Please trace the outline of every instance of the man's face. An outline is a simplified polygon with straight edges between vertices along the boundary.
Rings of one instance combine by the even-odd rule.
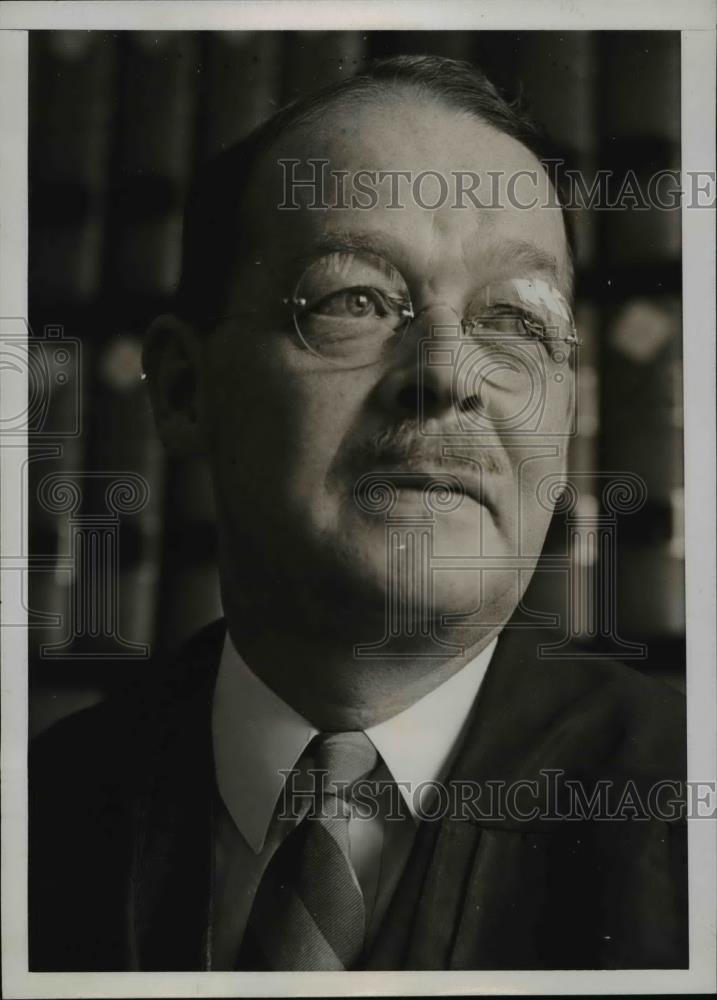
[[[317,125],[305,125],[282,137],[256,168],[252,182],[250,231],[238,235],[246,251],[229,294],[228,314],[205,340],[201,403],[205,442],[214,480],[224,578],[252,581],[276,603],[277,620],[292,611],[346,623],[383,617],[386,597],[402,574],[404,590],[432,617],[478,611],[472,622],[501,624],[514,609],[541,549],[552,512],[537,496],[540,480],[563,470],[573,388],[568,344],[554,358],[528,331],[514,344],[460,329],[459,317],[478,318],[500,298],[484,291],[514,287],[567,289],[568,263],[563,223],[537,159],[518,142],[471,117],[411,94],[396,93],[377,103],[327,110]],[[378,203],[370,208],[351,207],[355,175],[360,171],[434,171],[445,176],[450,194],[437,209],[422,207],[402,180],[398,208],[389,180],[377,185]],[[333,184],[324,189],[330,208],[307,208],[308,193],[294,195],[300,209],[279,208],[287,200],[285,159],[299,160],[295,177],[310,176],[309,158],[329,160],[328,171],[346,171],[344,207],[336,207]],[[455,195],[456,171],[479,173],[481,207]],[[539,201],[531,210],[506,202],[506,178],[528,170],[512,201]],[[418,193],[425,206],[438,200],[438,181],[428,179]],[[440,476],[449,485],[433,503],[422,489]],[[382,507],[382,482],[394,489],[392,505]],[[504,177],[499,195],[491,171]]]

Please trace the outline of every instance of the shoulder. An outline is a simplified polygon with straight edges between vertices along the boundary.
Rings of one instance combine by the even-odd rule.
[[[580,657],[581,650],[576,646],[576,659],[569,663],[582,687],[582,691],[574,706],[575,723],[572,729],[575,738],[585,745],[596,745],[603,752],[596,758],[604,770],[637,780],[684,780],[686,773],[686,705],[684,695],[660,679],[655,679],[627,664],[612,660],[594,660]]]
[[[178,807],[185,817],[202,816],[197,789],[206,789],[211,778],[210,705],[225,628],[220,621],[197,635],[172,662],[147,664],[145,677],[101,704],[65,718],[33,741],[29,757],[28,846],[29,954],[33,970],[125,968],[129,959],[127,907],[136,874],[139,854],[157,829],[187,828],[174,822]],[[152,823],[146,818],[153,807]]]
[[[544,630],[511,629],[501,636],[477,708],[474,735],[477,742],[485,741],[482,731],[488,729],[489,753],[481,752],[501,774],[510,772],[522,776],[538,767],[552,767],[587,778],[632,778],[637,781],[684,780],[686,764],[685,699],[680,692],[624,663],[607,658],[596,658],[578,645],[556,645],[556,636]],[[511,762],[506,768],[497,764],[500,759]]]
[[[74,796],[87,802],[105,788],[109,796],[120,796],[123,788],[130,790],[145,768],[148,756],[156,755],[157,747],[171,739],[181,739],[182,731],[202,729],[208,716],[225,627],[221,619],[196,634],[172,660],[149,662],[141,680],[135,679],[105,701],[64,718],[34,739],[29,749],[29,775],[31,804]]]

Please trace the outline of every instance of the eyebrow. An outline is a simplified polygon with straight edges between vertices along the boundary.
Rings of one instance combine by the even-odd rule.
[[[316,238],[296,259],[302,262],[321,255],[333,253],[358,253],[374,257],[379,267],[387,273],[401,269],[397,260],[401,255],[401,246],[399,242],[378,233],[369,233],[336,231]]]
[[[536,270],[547,272],[556,282],[560,279],[561,274],[556,257],[551,253],[530,242],[521,240],[507,240],[489,248],[487,253],[492,263],[500,267],[516,265],[525,270]]]
[[[398,259],[401,255],[401,244],[384,234],[336,231],[319,237],[296,259],[303,260],[329,253],[356,253],[369,254],[376,259],[379,267],[387,273],[393,270],[401,271]],[[540,271],[548,274],[557,286],[564,285],[569,292],[571,277],[560,268],[555,255],[528,241],[516,239],[509,239],[499,243],[494,242],[485,247],[485,254],[491,264],[501,270],[516,267],[523,271]]]

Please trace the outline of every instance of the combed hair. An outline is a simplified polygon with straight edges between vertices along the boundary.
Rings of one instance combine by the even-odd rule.
[[[294,127],[317,120],[330,106],[349,98],[382,97],[393,88],[416,89],[454,109],[468,113],[521,143],[541,161],[559,158],[544,129],[530,117],[522,101],[508,101],[480,69],[467,62],[431,55],[391,57],[374,61],[360,74],[314,92],[287,105],[239,141],[212,159],[197,176],[187,199],[184,218],[181,275],[176,297],[176,311],[199,328],[220,311],[231,279],[241,255],[251,250],[241,245],[243,203],[254,165],[282,134]],[[571,258],[574,250],[573,234],[568,213],[562,208]]]

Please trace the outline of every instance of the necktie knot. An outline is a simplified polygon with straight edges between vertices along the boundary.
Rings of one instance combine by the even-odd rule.
[[[354,968],[360,959],[364,945],[366,922],[365,904],[360,884],[352,863],[348,830],[350,807],[346,800],[356,782],[369,774],[377,764],[378,755],[370,740],[361,732],[321,734],[309,745],[305,759],[310,770],[321,773],[319,784],[319,809],[310,808],[275,853],[260,884],[252,909],[243,950],[237,963],[240,968],[266,967],[279,970],[337,970]],[[255,964],[254,949],[258,949],[259,965]]]
[[[317,771],[326,771],[326,779],[329,790],[336,785],[337,794],[342,795],[358,781],[368,776],[376,767],[378,756],[375,748],[367,736],[361,730],[323,734],[317,737],[313,749],[314,766]]]

